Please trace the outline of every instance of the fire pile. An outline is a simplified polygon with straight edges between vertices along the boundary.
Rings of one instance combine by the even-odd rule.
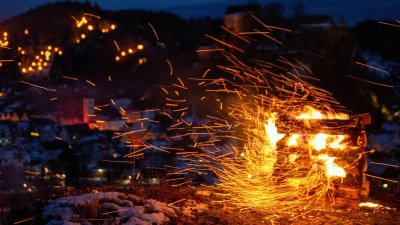
[[[328,92],[302,79],[296,69],[300,65],[285,61],[298,74],[286,73],[274,73],[270,70],[272,63],[257,61],[257,67],[247,65],[228,53],[223,53],[233,65],[218,68],[232,75],[232,79],[223,78],[217,79],[195,79],[200,85],[205,86],[206,94],[226,93],[230,101],[217,100],[220,109],[217,116],[208,115],[209,122],[196,127],[187,125],[191,134],[210,135],[203,141],[199,141],[192,146],[195,150],[182,157],[188,167],[181,169],[176,169],[168,174],[203,173],[205,169],[216,175],[217,192],[223,197],[222,201],[242,209],[256,209],[261,211],[280,212],[297,209],[308,209],[312,205],[334,204],[357,208],[361,195],[368,195],[368,185],[363,174],[366,170],[366,156],[364,150],[366,142],[364,126],[370,123],[368,114],[351,116],[344,113],[344,109],[336,102]],[[173,129],[183,129],[181,125],[188,124],[179,122]],[[214,97],[205,95],[202,99]],[[221,141],[226,144],[220,146]]]
[[[188,133],[179,136],[198,135],[197,142],[188,147],[194,148],[181,159],[186,162],[187,168],[178,168],[168,173],[171,175],[190,173],[203,174],[206,169],[216,176],[216,195],[222,196],[220,201],[241,209],[254,209],[262,212],[281,213],[312,210],[318,206],[335,204],[358,209],[360,197],[369,195],[369,183],[365,180],[366,162],[366,153],[364,149],[366,142],[364,126],[371,122],[368,114],[350,116],[346,110],[335,100],[329,92],[316,86],[317,79],[308,67],[296,59],[289,60],[282,56],[273,62],[237,56],[230,51],[241,50],[222,41],[216,40],[231,49],[226,50],[219,48],[206,50],[217,51],[225,57],[228,65],[217,65],[219,78],[208,78],[208,69],[201,78],[190,78],[198,84],[192,86],[204,87],[204,95],[199,101],[208,100],[207,106],[214,101],[218,108],[215,114],[207,115],[208,121],[193,125],[182,118],[171,129],[185,130],[185,123]],[[174,104],[178,109],[171,110],[179,112],[186,107],[175,99]],[[173,91],[164,90],[168,94],[167,100],[174,100]],[[187,89],[182,80],[178,78],[181,85],[173,85],[181,89]],[[270,32],[275,28],[264,25]]]

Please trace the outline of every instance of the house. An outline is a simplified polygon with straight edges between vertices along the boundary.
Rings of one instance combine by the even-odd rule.
[[[59,128],[57,125],[49,124],[42,124],[44,125],[39,125],[34,128],[33,130],[36,135],[38,135],[41,141],[51,141],[56,139],[57,135],[59,132]]]
[[[66,147],[66,143],[60,140],[53,140],[55,141],[51,141],[41,142],[40,144],[42,148],[45,155],[45,161],[49,161],[52,160],[57,161],[58,159],[58,157]]]
[[[62,127],[60,132],[58,136],[60,138],[66,143],[70,145],[82,144],[83,143],[87,141],[96,140],[98,139],[96,133],[97,132],[90,129],[88,124],[75,124],[71,125],[66,125]]]
[[[296,24],[301,28],[308,30],[325,29],[334,27],[335,25],[330,15],[299,15],[301,16],[297,16],[294,20]]]
[[[0,148],[4,148],[7,145],[12,143],[12,138],[11,129],[12,125],[10,121],[0,121]]]
[[[123,117],[119,111],[115,108],[111,106],[107,106],[105,107],[101,107],[100,110],[96,111],[96,119],[95,123],[96,127],[100,130],[108,130],[119,131],[123,129],[126,125],[125,126],[126,119],[123,119]]]
[[[251,15],[257,16],[262,9],[261,5],[257,4],[248,4],[244,5],[241,5],[229,6],[226,10],[224,17],[224,25],[227,29],[236,34],[240,33],[238,32],[250,31],[253,25],[256,21],[257,20],[253,19]]]

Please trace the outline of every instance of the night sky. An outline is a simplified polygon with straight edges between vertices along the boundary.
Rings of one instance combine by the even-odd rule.
[[[274,2],[281,2],[286,8],[286,16],[291,16],[293,3],[297,0],[258,0],[253,1],[245,0],[192,0],[188,1],[182,0],[96,0],[97,4],[103,9],[113,10],[126,9],[143,9],[157,11],[169,11],[175,13],[184,18],[197,17],[201,17],[209,15],[212,17],[222,17],[228,5],[232,5],[245,4],[249,2],[256,2],[262,5]],[[368,18],[380,20],[387,19],[396,20],[400,19],[400,0],[303,0],[305,7],[305,12],[309,14],[330,14],[336,23],[341,18],[346,19],[349,25],[354,25],[358,21],[363,20]],[[0,0],[0,21],[46,3],[55,2],[55,0]],[[89,1],[94,3],[94,0]],[[79,0],[82,2],[85,0]]]

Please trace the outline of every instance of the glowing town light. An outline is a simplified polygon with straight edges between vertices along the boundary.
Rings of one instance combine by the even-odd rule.
[[[383,185],[383,188],[387,188],[388,186],[387,182],[386,184],[385,182]]]
[[[27,72],[25,68],[22,68],[22,73],[26,73]]]
[[[3,41],[7,41],[7,37],[2,38],[5,40]]]
[[[112,24],[111,27],[112,30],[116,29],[116,25]]]
[[[28,71],[33,71],[33,69],[34,68],[30,67],[29,66]]]
[[[86,35],[85,34],[81,34],[81,39],[85,39]]]
[[[103,169],[99,168],[98,171],[98,172],[102,173],[100,172],[103,172]]]
[[[18,62],[18,66],[21,66],[22,65],[21,62]]]
[[[42,51],[41,50],[40,55],[44,55],[44,51]]]
[[[35,132],[30,132],[30,135],[35,137],[39,137],[39,133]]]
[[[29,33],[28,29],[25,29],[24,32],[25,35],[28,35]]]
[[[38,60],[40,57],[37,55],[35,58]]]
[[[128,49],[128,53],[132,54],[133,52],[133,50],[132,49]]]
[[[45,53],[46,60],[49,61],[50,60],[51,52],[47,51]]]
[[[41,62],[38,62],[37,65],[40,66],[41,66]]]
[[[4,37],[7,37],[8,35],[7,31],[6,33],[5,31],[3,34]]]
[[[54,49],[54,52],[57,52],[58,50],[58,48],[56,46]]]
[[[88,25],[88,30],[91,31],[94,29],[92,25]]]
[[[46,49],[51,50],[52,48],[52,46],[48,46],[48,48]]]
[[[27,186],[26,182],[25,184],[24,182],[23,187],[26,188]]]
[[[33,66],[36,66],[36,63],[34,62],[33,61],[31,65]]]
[[[25,51],[22,50],[21,53],[23,56],[25,53]]]
[[[144,49],[144,46],[140,44],[137,46],[137,49],[142,50]]]
[[[126,55],[125,51],[122,51],[121,54],[121,56],[125,56]]]
[[[104,29],[102,29],[102,33],[105,33],[107,31]]]
[[[38,66],[38,70],[41,71],[43,69],[42,66]]]
[[[2,67],[2,63],[0,63],[0,67]]]
[[[77,38],[76,43],[80,43],[80,40],[78,39]]]
[[[60,50],[59,52],[58,50],[58,54],[61,55],[64,53]]]
[[[18,47],[17,50],[20,51],[22,50],[21,47]]]
[[[116,56],[115,59],[117,62],[120,61],[120,57],[118,56]]]
[[[46,66],[47,66],[47,62],[44,62],[43,65]]]

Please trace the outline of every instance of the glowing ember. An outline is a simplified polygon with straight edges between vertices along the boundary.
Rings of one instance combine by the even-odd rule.
[[[363,202],[358,205],[361,207],[375,208],[380,206],[379,204],[370,202]]]

